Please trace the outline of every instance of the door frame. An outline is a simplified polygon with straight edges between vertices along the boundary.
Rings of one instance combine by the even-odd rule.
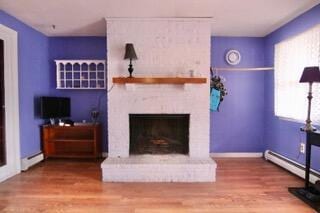
[[[0,182],[1,182],[21,172],[20,149],[20,139],[19,116],[19,98],[18,75],[18,33],[15,31],[1,24],[0,25],[0,37],[4,42],[4,77],[5,99],[5,131],[6,165],[0,167]]]

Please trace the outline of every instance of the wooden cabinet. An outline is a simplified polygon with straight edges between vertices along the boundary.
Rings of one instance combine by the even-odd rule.
[[[51,157],[72,158],[96,158],[101,157],[101,124],[84,124],[86,125],[72,126],[62,126],[46,125],[42,126],[42,147],[45,158]]]

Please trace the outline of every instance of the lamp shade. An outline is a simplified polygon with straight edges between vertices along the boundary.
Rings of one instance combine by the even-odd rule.
[[[320,82],[320,72],[319,67],[313,66],[315,67],[305,67],[302,75],[299,82],[302,83],[306,82],[311,83],[316,82]]]
[[[124,59],[129,59],[134,60],[138,59],[136,53],[134,49],[134,47],[132,43],[127,43],[125,47],[125,52]]]

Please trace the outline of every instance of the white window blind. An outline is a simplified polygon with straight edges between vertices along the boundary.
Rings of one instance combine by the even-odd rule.
[[[320,62],[320,25],[319,25],[303,33],[275,45],[275,115],[281,117],[302,121],[306,120],[307,114],[307,105],[308,83],[299,83],[300,78],[304,68],[308,66],[319,66]],[[320,83],[313,83],[313,94],[311,114],[311,119],[313,123],[320,123]]]

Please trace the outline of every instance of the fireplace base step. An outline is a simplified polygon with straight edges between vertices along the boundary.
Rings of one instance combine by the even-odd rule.
[[[210,158],[191,158],[186,155],[172,155],[134,155],[127,158],[106,158],[101,165],[102,171],[103,181],[108,182],[214,182],[216,178],[216,163]]]

